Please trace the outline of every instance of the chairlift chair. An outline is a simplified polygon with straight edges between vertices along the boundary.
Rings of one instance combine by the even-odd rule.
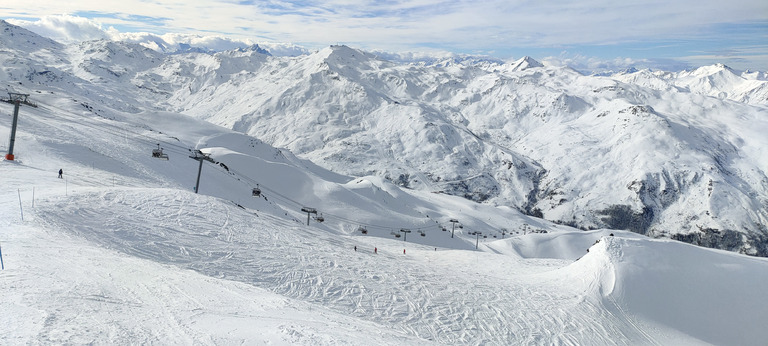
[[[169,158],[168,154],[164,154],[163,151],[162,147],[161,149],[159,142],[157,145],[157,149],[153,149],[152,152],[152,157],[161,159],[165,160],[169,160]]]
[[[257,187],[253,188],[252,191],[252,196],[255,197],[259,197],[261,195],[261,191],[257,183]]]
[[[358,231],[359,231],[363,234],[367,234],[368,232],[366,228],[361,226],[359,228],[358,226]]]
[[[420,236],[425,237],[425,232],[423,231],[419,231]]]
[[[324,216],[323,218],[322,213],[320,213],[321,214],[314,219],[318,222],[324,222]]]

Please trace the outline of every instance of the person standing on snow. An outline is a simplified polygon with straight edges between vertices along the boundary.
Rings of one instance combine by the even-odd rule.
[[[58,174],[58,178],[62,178],[63,180],[63,170],[61,169],[59,169]]]

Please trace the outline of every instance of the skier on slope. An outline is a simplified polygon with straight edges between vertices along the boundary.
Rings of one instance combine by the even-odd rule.
[[[59,169],[58,174],[58,178],[62,178],[63,180],[63,170],[61,169]]]

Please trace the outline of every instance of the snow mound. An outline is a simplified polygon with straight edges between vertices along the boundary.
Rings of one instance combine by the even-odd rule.
[[[768,260],[761,258],[750,258],[719,250],[706,249],[674,241],[616,237],[604,237],[590,249],[589,253],[572,266],[563,270],[578,276],[590,271],[596,271],[599,278],[599,291],[605,298],[608,307],[625,316],[627,320],[644,325],[647,330],[664,326],[694,337],[706,343],[721,344],[758,345],[768,338],[768,329],[763,327],[768,317],[768,302],[763,288],[768,284]]]

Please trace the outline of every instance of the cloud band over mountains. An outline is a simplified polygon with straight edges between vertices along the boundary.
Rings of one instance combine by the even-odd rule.
[[[768,3],[750,0],[735,0],[726,4],[714,1],[626,1],[618,3],[601,0],[545,2],[515,1],[490,1],[472,2],[451,0],[387,1],[185,1],[152,1],[130,0],[117,3],[93,1],[35,1],[6,0],[0,7],[0,18],[60,41],[75,41],[104,38],[134,41],[160,37],[167,42],[176,43],[195,36],[201,44],[214,49],[224,49],[238,45],[270,42],[287,50],[284,54],[298,53],[296,46],[315,49],[332,44],[342,43],[368,50],[399,52],[423,52],[484,55],[505,59],[527,55],[543,60],[547,57],[561,57],[572,61],[587,57],[609,62],[625,59],[654,62],[674,60],[680,65],[702,65],[720,62],[741,69],[768,69]]]

